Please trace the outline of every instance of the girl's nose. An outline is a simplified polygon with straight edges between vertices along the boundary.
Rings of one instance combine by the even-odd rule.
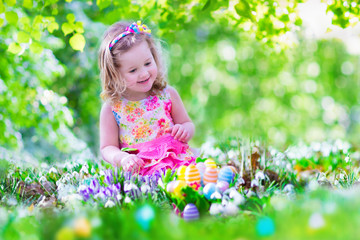
[[[144,69],[143,69],[140,74],[140,78],[147,78],[149,74],[148,75],[148,71],[147,71]]]

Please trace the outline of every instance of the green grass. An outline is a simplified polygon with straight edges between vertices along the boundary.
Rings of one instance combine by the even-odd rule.
[[[176,179],[176,174],[167,173],[161,177],[164,186],[137,176],[129,177],[119,169],[115,169],[106,164],[88,160],[83,164],[67,161],[60,164],[32,166],[11,163],[4,158],[1,162],[1,174],[0,239],[117,239],[122,238],[143,239],[261,239],[353,239],[360,231],[356,227],[359,223],[360,193],[357,189],[359,174],[359,161],[354,158],[356,149],[341,149],[334,147],[330,154],[325,155],[320,151],[314,151],[309,147],[290,148],[283,152],[269,150],[258,145],[257,150],[260,154],[256,157],[254,145],[240,143],[233,146],[229,142],[221,143],[223,153],[228,152],[226,159],[221,156],[207,156],[205,151],[203,158],[211,157],[220,165],[235,164],[242,173],[237,174],[234,181],[231,185],[243,200],[237,203],[232,195],[223,194],[220,199],[206,200],[199,191],[188,188],[183,189],[186,198],[179,198],[165,191],[167,183]],[[110,186],[106,179],[108,169],[112,169],[112,175],[117,175],[111,183],[121,183],[121,191],[109,197],[91,194],[85,202],[79,189],[89,187],[92,180],[98,179],[100,185],[105,189]],[[188,222],[175,214],[172,206],[173,202],[182,211],[187,203],[195,203],[200,211],[200,220]],[[232,150],[239,155],[229,154]],[[124,189],[132,188],[128,193]]]

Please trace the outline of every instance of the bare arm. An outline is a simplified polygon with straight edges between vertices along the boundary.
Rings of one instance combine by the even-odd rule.
[[[128,168],[143,166],[143,160],[139,159],[134,155],[130,156],[127,152],[122,152],[119,147],[119,129],[114,117],[110,104],[105,103],[102,107],[100,115],[100,149],[103,159],[113,165],[118,167],[122,166],[128,170]],[[132,162],[134,164],[131,166],[125,166],[129,163],[131,165]]]
[[[174,138],[179,140],[183,142],[188,142],[193,136],[195,132],[195,127],[186,110],[181,98],[178,93],[174,88],[169,86],[168,90],[170,94],[172,102],[172,107],[171,114],[174,121],[174,127],[169,130],[169,131]]]

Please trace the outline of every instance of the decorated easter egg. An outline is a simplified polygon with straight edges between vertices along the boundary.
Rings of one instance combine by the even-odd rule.
[[[215,161],[212,159],[210,158],[208,159],[204,162],[206,166],[207,167],[216,168],[217,167]]]
[[[193,203],[190,203],[186,205],[183,212],[183,217],[185,221],[191,221],[199,219],[199,212],[197,208]]]
[[[185,176],[186,166],[183,165],[179,167],[177,171],[177,180],[185,180]]]
[[[218,181],[216,185],[217,190],[220,190],[218,191],[223,192],[229,188],[229,183],[225,181]]]
[[[172,181],[168,183],[166,188],[167,192],[172,193],[173,193],[176,186],[177,181]]]
[[[218,177],[218,173],[216,168],[208,167],[207,167],[205,171],[203,180],[205,185],[212,182],[212,183],[216,183]]]
[[[177,180],[175,186],[175,187],[173,192],[176,197],[183,198],[183,196],[181,192],[181,188],[185,186],[186,186],[186,182],[182,180]]]
[[[203,192],[204,196],[208,199],[210,199],[211,195],[216,191],[216,187],[215,183],[208,183],[208,185],[207,183],[203,189]]]
[[[185,180],[187,184],[193,183],[195,182],[199,184],[200,184],[201,180],[201,178],[200,173],[198,169],[195,165],[191,164],[186,168],[185,176]]]
[[[225,181],[229,183],[231,182],[234,176],[234,174],[232,170],[228,167],[223,167],[225,168],[220,169],[218,176],[218,180],[221,181]]]
[[[237,169],[233,166],[227,166],[233,171],[234,175],[237,174]]]
[[[198,162],[196,165],[196,166],[198,169],[201,175],[203,175],[205,171],[206,167],[205,163],[203,162]]]

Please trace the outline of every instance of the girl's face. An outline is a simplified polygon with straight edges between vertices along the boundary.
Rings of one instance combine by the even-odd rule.
[[[157,66],[152,54],[146,41],[144,41],[139,44],[133,47],[121,55],[119,59],[121,64],[120,71],[121,76],[125,79],[127,85],[126,86],[125,94],[131,99],[128,100],[140,100],[147,97],[157,76]]]

